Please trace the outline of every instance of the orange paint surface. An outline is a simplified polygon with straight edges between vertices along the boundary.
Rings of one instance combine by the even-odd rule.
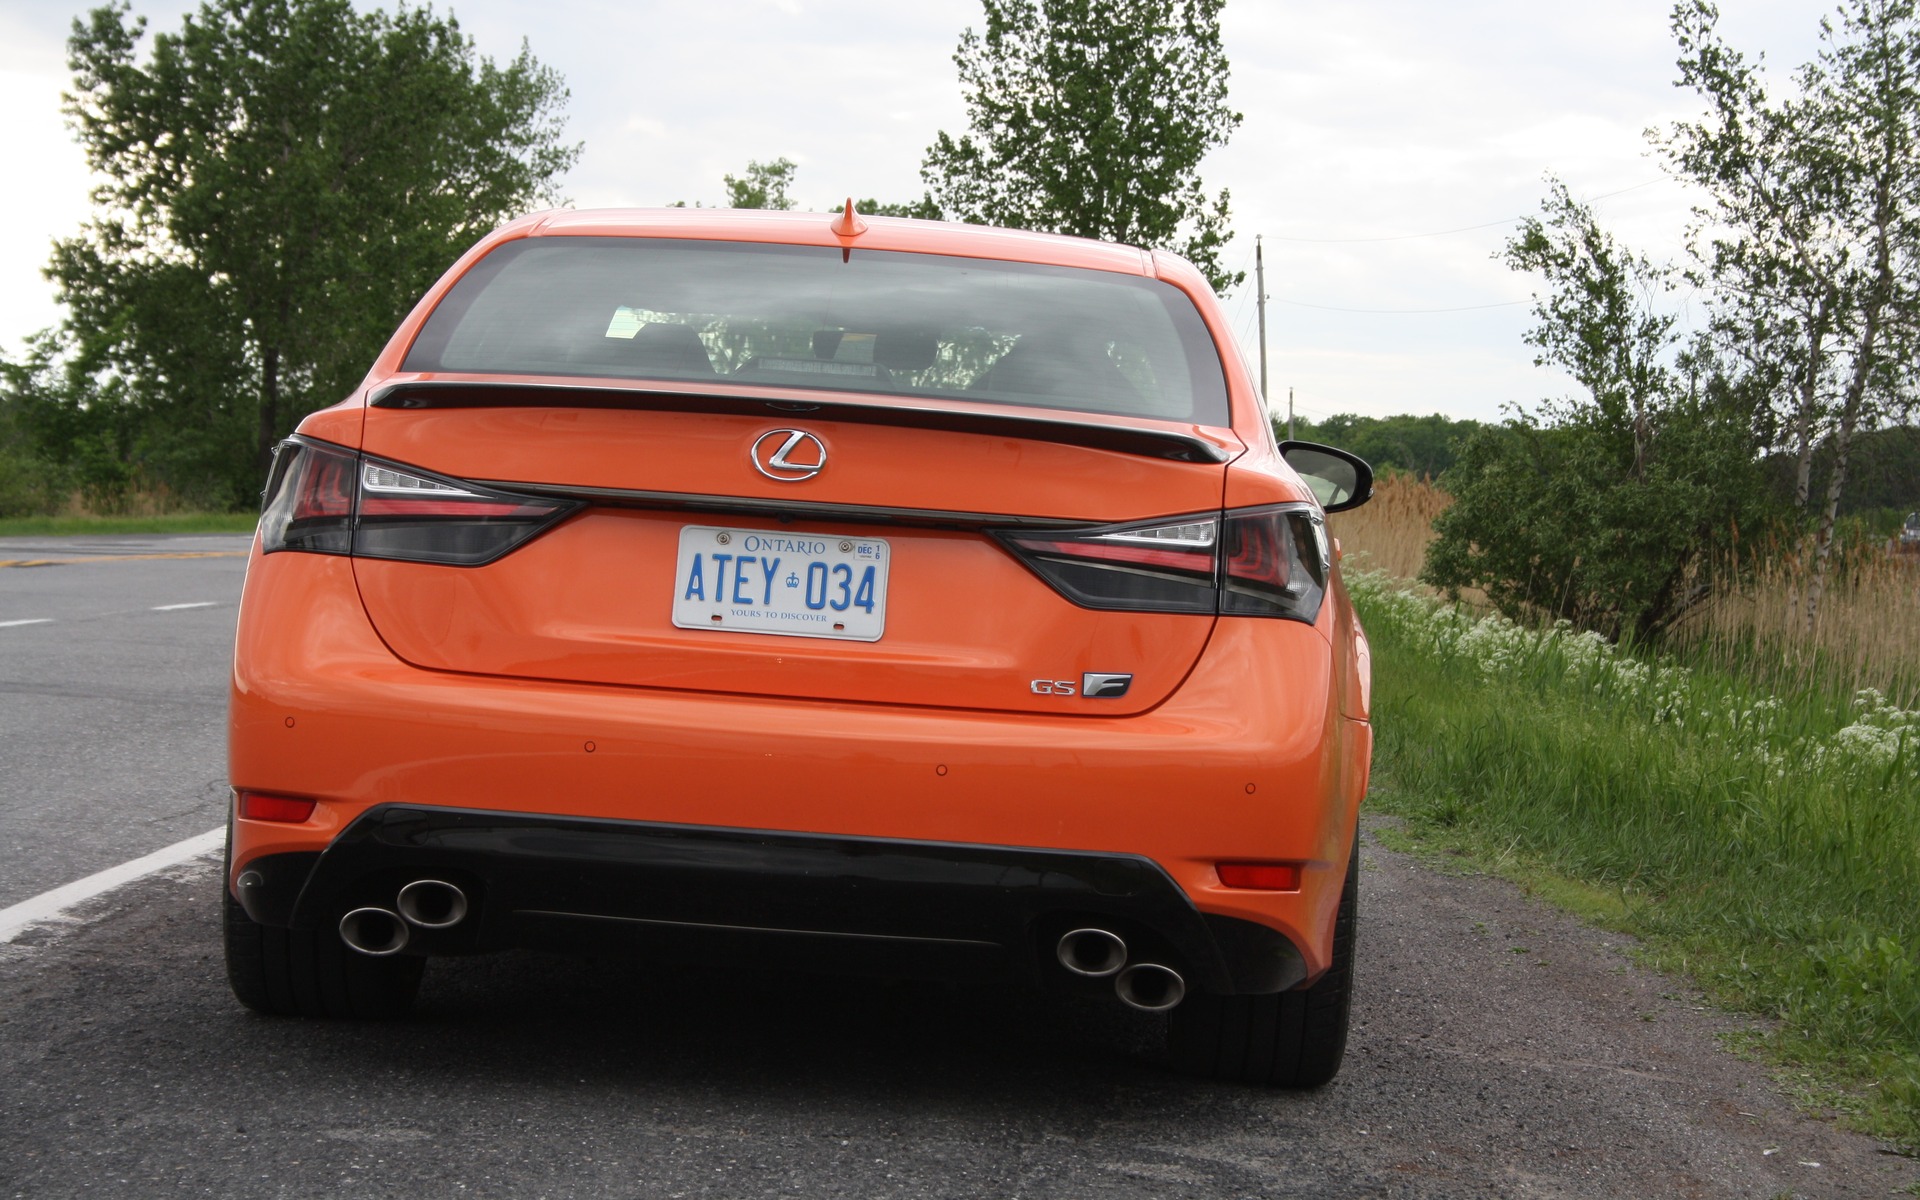
[[[509,238],[579,234],[700,238],[840,246],[830,214],[669,211],[536,214],[487,237],[420,301],[353,397],[302,422],[302,434],[457,478],[628,492],[624,507],[592,504],[493,563],[475,568],[255,550],[244,588],[232,686],[230,776],[234,787],[319,801],[307,822],[234,821],[233,876],[259,854],[320,849],[369,806],[398,802],[715,826],[1142,854],[1161,864],[1202,910],[1261,922],[1290,935],[1315,973],[1324,967],[1371,753],[1366,640],[1336,579],[1314,626],[1283,619],[1089,610],[1075,606],[979,529],[800,522],[810,535],[886,538],[892,553],[886,636],[869,644],[677,628],[670,621],[677,536],[687,524],[783,531],[773,516],[676,511],[630,494],[690,494],[1100,521],[1201,513],[1311,498],[1278,453],[1219,306],[1194,269],[1162,253],[1010,231],[870,217],[856,247],[1044,262],[1164,278],[1187,292],[1222,347],[1233,427],[1182,429],[1221,449],[1227,464],[1174,462],[1045,441],[786,417],[554,408],[384,409],[364,403],[394,372],[433,303],[487,250]],[[753,474],[747,451],[767,430],[803,426],[821,437],[836,469],[794,485]],[[1132,671],[1136,681],[1125,699],[1067,707],[1027,683],[1090,671]],[[1214,871],[1220,861],[1303,862],[1298,891],[1228,889]],[[1072,420],[1153,428],[1155,421],[1071,414]]]

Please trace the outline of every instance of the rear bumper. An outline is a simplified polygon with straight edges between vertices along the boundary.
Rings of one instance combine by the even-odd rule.
[[[967,848],[966,863],[992,853],[1147,863],[1195,916],[1161,921],[1170,928],[1221,917],[1266,928],[1297,948],[1310,978],[1325,969],[1371,743],[1366,723],[1341,717],[1324,632],[1295,622],[1222,619],[1188,679],[1165,704],[1135,717],[1095,718],[896,707],[475,676],[421,669],[400,661],[376,635],[359,601],[349,559],[286,553],[252,561],[238,631],[230,724],[230,779],[236,788],[317,799],[313,817],[295,825],[235,819],[229,889],[247,869],[314,861],[364,834],[373,811],[448,811],[608,828],[701,829],[722,835]],[[1271,859],[1305,864],[1297,892],[1226,889],[1216,862]],[[1238,987],[1226,965],[1195,977]],[[609,875],[613,896],[631,883]]]
[[[1206,990],[1221,993],[1270,993],[1294,986],[1307,974],[1300,953],[1283,935],[1257,923],[1200,913],[1166,872],[1144,856],[875,839],[557,817],[541,814],[383,805],[361,814],[320,856],[299,852],[255,858],[238,879],[237,894],[255,921],[325,931],[358,906],[394,907],[398,889],[422,877],[453,883],[469,897],[470,913],[452,928],[411,930],[410,952],[453,953],[510,948],[601,948],[611,943],[674,956],[938,976],[1047,975],[1055,943],[1068,930],[1094,925],[1122,935],[1134,959],[1171,965]]]

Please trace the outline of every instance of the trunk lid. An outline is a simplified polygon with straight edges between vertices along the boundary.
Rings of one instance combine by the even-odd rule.
[[[548,388],[528,379],[479,390],[418,379],[384,391],[366,411],[363,452],[466,481],[587,500],[587,507],[499,560],[476,568],[356,558],[355,573],[371,621],[399,657],[424,668],[489,675],[843,701],[1116,716],[1150,709],[1177,686],[1204,648],[1214,620],[1209,615],[1098,611],[1078,607],[1024,566],[985,529],[1107,523],[1219,510],[1226,463],[1241,447],[1219,428],[959,403],[912,405],[819,393],[714,388],[706,395],[628,388]],[[883,618],[874,641],[742,631],[729,622],[758,620],[777,587],[814,599],[816,552],[854,564],[819,620]],[[1132,675],[1125,695],[1090,699],[1080,694],[1086,673]],[[689,628],[688,609],[714,598],[712,624]],[[860,554],[877,570],[859,593]],[[715,562],[718,544],[742,561]],[[696,553],[706,574],[688,575]]]

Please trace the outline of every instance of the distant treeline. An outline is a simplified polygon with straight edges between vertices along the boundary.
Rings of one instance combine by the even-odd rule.
[[[1453,465],[1461,444],[1486,426],[1479,421],[1450,419],[1442,415],[1373,417],[1337,413],[1319,422],[1295,418],[1294,438],[1339,447],[1364,458],[1377,472],[1396,471],[1436,479]],[[1285,422],[1276,422],[1281,438],[1286,436]]]
[[[1372,417],[1343,413],[1318,421],[1296,418],[1294,438],[1336,446],[1359,455],[1379,472],[1402,472],[1438,481],[1454,464],[1462,447],[1476,434],[1500,429],[1500,425],[1439,415]],[[1920,510],[1920,427],[1901,426],[1858,433],[1852,443],[1850,477],[1838,510],[1843,516]],[[1782,452],[1766,458],[1767,477],[1777,497],[1784,502],[1793,495],[1796,467],[1793,455]],[[1832,469],[1833,448],[1824,442],[1814,449],[1812,478],[1826,479]],[[1285,421],[1277,421],[1279,437],[1286,437]]]

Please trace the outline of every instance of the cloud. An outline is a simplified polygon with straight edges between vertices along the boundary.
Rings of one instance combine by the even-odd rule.
[[[1224,9],[1224,38],[1243,126],[1202,172],[1210,188],[1231,187],[1237,234],[1228,261],[1251,268],[1254,234],[1265,233],[1270,294],[1324,309],[1273,304],[1269,313],[1271,372],[1278,396],[1289,382],[1327,411],[1441,411],[1478,418],[1567,389],[1565,381],[1532,367],[1526,306],[1431,314],[1335,312],[1328,309],[1443,309],[1528,299],[1533,287],[1494,259],[1518,215],[1536,210],[1549,170],[1587,197],[1623,241],[1664,257],[1680,254],[1689,201],[1684,188],[1662,179],[1641,132],[1690,112],[1690,96],[1674,89],[1667,0],[1624,0],[1605,6],[1540,5],[1534,0],[1352,0],[1237,0]],[[953,54],[962,27],[983,21],[977,0],[709,0],[697,5],[595,0],[561,6],[542,0],[469,0],[452,6],[464,28],[496,61],[513,57],[523,44],[564,75],[572,91],[569,131],[586,149],[564,190],[582,207],[720,200],[722,175],[782,154],[801,163],[794,194],[806,208],[825,208],[848,194],[906,200],[920,195],[919,161],[936,131],[965,125]],[[50,240],[85,220],[85,171],[57,116],[69,7],[29,2],[0,11],[0,58],[17,176],[36,183],[0,194],[0,340],[10,344],[52,318],[51,289],[38,275]],[[1728,39],[1791,66],[1811,56],[1818,13],[1796,0],[1753,0],[1723,18]],[[185,0],[135,5],[159,28],[177,28]],[[1227,299],[1236,328],[1252,338],[1251,287]]]

